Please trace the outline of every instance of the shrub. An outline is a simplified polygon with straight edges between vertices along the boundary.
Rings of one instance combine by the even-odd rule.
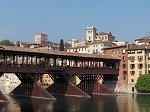
[[[137,92],[144,93],[150,93],[150,74],[143,74],[145,75],[141,75],[138,79],[136,84],[135,87],[137,91]]]

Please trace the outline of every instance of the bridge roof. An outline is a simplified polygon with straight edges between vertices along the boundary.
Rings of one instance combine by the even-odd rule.
[[[111,56],[112,55],[94,54],[79,53],[63,51],[50,50],[46,50],[34,48],[28,48],[13,46],[7,46],[1,45],[0,47],[0,51],[11,52],[18,52],[18,54],[21,53],[27,54],[28,53],[42,55],[50,55],[57,56],[72,57],[86,58],[95,59],[107,59],[120,60],[119,58]]]

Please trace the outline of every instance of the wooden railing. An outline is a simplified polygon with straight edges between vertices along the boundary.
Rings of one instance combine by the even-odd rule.
[[[95,67],[74,67],[64,66],[66,67],[60,66],[55,66],[57,67],[50,66],[34,65],[17,64],[12,65],[10,64],[2,64],[4,65],[0,65],[0,72],[3,73],[44,73],[42,74],[49,73],[59,73],[66,74],[64,73],[69,74],[100,74],[104,75],[107,74],[111,75],[115,74],[119,74],[119,68],[109,68],[99,67],[101,68]]]

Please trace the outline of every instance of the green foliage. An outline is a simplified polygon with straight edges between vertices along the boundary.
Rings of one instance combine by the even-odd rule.
[[[76,85],[76,77],[77,76],[73,75],[70,81],[73,85]]]
[[[64,51],[64,43],[63,39],[60,39],[60,49],[58,50],[63,51]]]
[[[135,87],[137,91],[137,92],[144,93],[150,93],[150,74],[143,74],[145,75],[141,75],[138,79],[136,84]]]
[[[140,112],[150,112],[150,107],[149,109],[150,105],[150,95],[148,94],[143,94],[145,95],[141,94],[137,94],[136,97],[136,101],[138,105],[139,108],[140,106],[139,111]]]
[[[0,41],[0,45],[10,45],[8,46],[13,45],[13,43],[6,39],[7,40],[4,40]]]

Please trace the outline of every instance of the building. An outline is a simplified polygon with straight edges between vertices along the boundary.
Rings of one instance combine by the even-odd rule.
[[[88,43],[74,47],[71,47],[66,50],[69,52],[73,52],[84,53],[95,54],[99,54],[103,52],[103,50],[101,49],[106,48],[116,46],[116,44],[108,42],[91,42],[93,43]]]
[[[13,73],[5,73],[0,77],[0,81],[1,85],[3,85],[2,89],[3,87],[2,91],[3,90],[4,93],[8,94],[21,83],[21,82],[17,76]]]
[[[113,56],[118,57],[122,60],[120,62],[120,66],[119,70],[120,68],[119,72],[118,81],[116,88],[116,91],[119,92],[127,92],[128,86],[127,87],[128,81],[128,76],[127,78],[128,72],[128,54],[127,49],[128,51],[128,45],[121,45],[123,46],[118,46],[106,48],[103,49],[103,53],[105,54],[109,54],[109,55],[111,54]]]
[[[112,32],[97,32],[97,29],[95,27],[91,26],[86,28],[86,33],[85,40],[87,43],[96,42],[113,42],[115,38],[111,33]]]
[[[72,52],[85,53],[95,54],[99,54],[103,52],[102,49],[105,48],[116,46],[116,44],[115,43],[111,43],[113,42],[115,38],[111,33],[112,32],[97,32],[97,29],[95,27],[91,26],[92,27],[87,27],[86,29],[86,33],[84,39],[84,41],[82,42],[80,42],[76,39],[72,39],[68,42],[71,44],[71,47],[67,49],[68,52]]]
[[[120,66],[120,70],[118,80],[119,82],[116,89],[118,92],[122,92],[135,93],[137,92],[135,88],[135,85],[139,76],[145,74],[150,73],[150,45],[145,45],[147,44],[140,45],[130,44],[128,45],[120,46],[109,48],[104,48],[104,54],[112,54],[114,56],[120,57],[121,59]]]
[[[72,47],[67,49],[68,52],[74,52],[83,53],[87,53],[87,48],[89,47],[85,46],[75,46],[77,47]]]
[[[37,44],[43,45],[47,45],[48,43],[48,35],[47,34],[39,33],[40,34],[36,34],[34,37],[34,42]]]
[[[94,42],[90,43],[87,43],[87,48],[88,46],[87,51],[87,53],[94,54],[99,54],[103,53],[103,48],[108,48],[116,46],[116,44],[109,42]]]
[[[14,44],[18,47],[31,47],[29,46],[33,43],[21,41],[18,41]]]
[[[118,46],[127,45],[128,43],[129,42],[121,41],[113,41],[115,42],[111,42],[117,45]]]
[[[71,45],[71,47],[66,50],[69,52],[73,52],[84,53],[95,54],[99,54],[103,53],[103,50],[101,49],[106,48],[117,46],[116,45],[115,43],[111,43],[113,42],[115,38],[111,33],[112,32],[97,32],[97,29],[95,27],[91,26],[92,27],[87,27],[86,29],[85,36],[83,40],[83,41],[80,42],[76,39],[72,39],[67,43]],[[76,82],[79,83],[80,81],[76,76]],[[103,80],[99,80],[100,84],[102,81]]]
[[[135,40],[135,44],[140,45],[146,44],[150,44],[150,36],[146,36],[144,37],[136,38]]]
[[[75,47],[80,46],[79,43],[80,42],[76,39],[72,39],[68,41],[68,44],[72,45],[71,46],[71,47]]]
[[[50,85],[54,82],[53,81],[50,77],[49,74],[44,74],[41,78],[41,79],[40,83],[46,85]]]
[[[132,92],[136,92],[135,85],[139,76],[145,74],[150,73],[150,45],[146,45],[144,44],[142,45],[136,45],[129,47],[128,52],[128,80],[129,90],[127,91]]]

